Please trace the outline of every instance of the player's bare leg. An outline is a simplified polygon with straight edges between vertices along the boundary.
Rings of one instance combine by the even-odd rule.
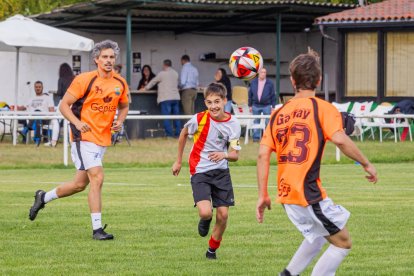
[[[331,244],[328,248],[320,258],[313,269],[312,276],[321,275],[325,275],[329,276],[334,275],[337,269],[343,260],[347,255],[351,249],[352,243],[348,230],[345,226],[341,231],[331,236],[325,237]]]
[[[74,180],[63,184],[48,192],[41,190],[36,191],[35,196],[35,200],[33,205],[30,210],[29,215],[30,220],[34,220],[36,218],[37,214],[40,209],[44,208],[45,204],[55,199],[70,196],[76,193],[83,191],[89,183],[89,179],[86,171],[78,170],[75,175]]]
[[[212,209],[211,202],[208,200],[202,200],[196,203],[198,209],[200,220],[198,226],[198,231],[200,235],[200,236],[204,237],[208,234],[212,217]]]
[[[96,167],[93,167],[87,170],[87,174],[90,182],[90,190],[88,196],[88,201],[91,214],[92,223],[93,229],[93,238],[99,240],[108,240],[113,239],[113,235],[109,234],[104,231],[105,227],[102,227],[101,212],[102,205],[101,200],[101,192],[103,184],[104,178],[104,174],[103,169],[100,165]]]
[[[210,259],[216,259],[216,251],[220,246],[221,240],[227,225],[228,215],[228,211],[229,207],[225,206],[227,207],[220,207],[216,208],[216,222],[213,228],[212,234],[210,239],[209,242],[209,248],[206,253],[206,257]]]

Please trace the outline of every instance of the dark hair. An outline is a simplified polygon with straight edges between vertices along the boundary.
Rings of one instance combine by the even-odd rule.
[[[171,60],[167,59],[163,61],[163,64],[166,66],[171,67],[172,65],[172,64]]]
[[[185,55],[182,56],[181,59],[182,60],[189,62],[190,61],[190,57],[189,56],[185,54]]]
[[[39,80],[35,82],[34,85],[39,84],[41,84],[43,87],[43,82]]]
[[[230,100],[231,100],[231,82],[229,78],[225,69],[223,68],[218,68],[222,75],[221,79],[216,82],[218,82],[224,85],[226,89],[227,99]]]
[[[146,87],[144,86],[155,77],[155,75],[152,71],[151,67],[149,65],[145,65],[142,67],[141,74],[141,80],[140,80],[137,88],[138,90],[144,87]],[[144,69],[147,68],[150,72],[148,79],[148,81],[146,78],[144,74]],[[151,89],[157,90],[157,85],[156,85]]]
[[[149,79],[153,79],[151,78],[155,77],[155,75],[152,70],[152,68],[148,65],[144,65],[142,68],[141,72],[142,78],[143,79],[145,79],[144,70],[146,68],[148,68],[149,72],[150,72],[149,77]]]
[[[301,54],[294,59],[290,64],[289,70],[292,77],[296,84],[295,89],[297,93],[300,90],[315,90],[320,80],[321,76],[321,67],[319,63],[319,55],[313,50],[309,49],[308,53],[304,54]]]
[[[59,78],[73,78],[74,75],[72,70],[69,64],[68,63],[64,63],[60,65],[59,72]]]
[[[227,94],[226,89],[224,85],[220,83],[210,83],[206,88],[204,92],[204,98],[206,98],[210,95],[216,95],[223,99],[225,99]]]
[[[122,64],[117,64],[115,65],[114,66],[114,70],[120,71],[119,72],[120,74],[123,67]]]

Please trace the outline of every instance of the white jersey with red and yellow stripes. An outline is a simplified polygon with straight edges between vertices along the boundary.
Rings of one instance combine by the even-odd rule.
[[[209,160],[208,156],[210,152],[224,151],[227,152],[229,147],[233,148],[235,150],[239,150],[241,149],[239,141],[241,130],[240,124],[237,118],[228,113],[229,118],[223,121],[218,121],[212,118],[207,110],[196,114],[184,125],[188,128],[188,133],[194,137],[194,143],[189,158],[190,173],[193,175],[197,173],[201,173],[216,169],[228,169],[228,161],[224,159],[218,162],[214,162]]]

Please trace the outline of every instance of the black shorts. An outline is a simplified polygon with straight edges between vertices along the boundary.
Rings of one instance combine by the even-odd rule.
[[[234,196],[232,184],[229,169],[217,169],[206,172],[194,174],[191,178],[191,184],[193,192],[193,196],[195,204],[202,200],[211,200],[214,208],[218,207],[229,206],[234,206]]]

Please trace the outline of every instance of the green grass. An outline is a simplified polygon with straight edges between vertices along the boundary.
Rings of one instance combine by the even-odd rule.
[[[47,160],[39,159],[44,169],[2,169],[0,184],[0,275],[100,275],[104,274],[131,275],[276,275],[289,261],[303,238],[289,221],[280,205],[274,204],[272,210],[266,213],[264,224],[259,225],[255,220],[255,205],[257,198],[255,166],[232,166],[231,171],[235,188],[236,206],[230,209],[229,223],[216,261],[207,261],[204,256],[208,239],[199,237],[196,229],[198,220],[196,211],[193,207],[188,169],[184,169],[179,177],[171,177],[169,166],[149,168],[120,167],[104,169],[106,175],[103,193],[103,222],[109,224],[108,231],[115,234],[115,241],[98,242],[91,239],[91,228],[86,191],[68,198],[57,200],[47,205],[34,222],[28,221],[28,210],[32,203],[34,191],[39,188],[49,190],[61,182],[72,178],[74,169],[49,169]],[[412,275],[414,268],[414,222],[412,215],[414,202],[413,163],[377,164],[380,180],[375,186],[365,181],[361,168],[355,164],[325,165],[321,174],[329,195],[334,201],[350,210],[352,215],[348,224],[353,241],[353,248],[336,275]],[[123,162],[122,157],[115,160],[109,159],[116,150],[126,152],[123,146],[109,149],[106,159],[108,163]],[[275,167],[272,167],[269,188],[271,195],[275,195]],[[1,156],[1,165],[19,165],[14,161],[6,162]],[[411,143],[391,145],[395,148],[408,145],[412,156]],[[161,164],[170,164],[170,160],[156,160]],[[130,155],[148,154],[144,153],[130,151]],[[312,269],[307,269],[303,275],[310,275]],[[31,166],[34,161],[21,160]],[[38,149],[42,151],[54,151],[54,149]],[[392,146],[386,143],[380,146]]]
[[[104,160],[106,168],[143,167],[170,167],[175,160],[177,148],[177,140],[157,138],[157,139],[133,140],[131,148],[124,142],[114,147],[108,147]],[[0,169],[29,168],[64,168],[63,163],[63,155],[62,144],[59,144],[57,148],[50,148],[41,146],[37,148],[32,144],[26,145],[19,144],[14,147],[9,143],[0,143]],[[356,142],[360,148],[372,162],[381,163],[414,162],[414,143],[411,142],[395,143],[389,140],[383,143],[375,142],[369,140],[362,142]],[[251,143],[247,145],[242,144],[242,148],[239,161],[234,166],[255,166],[259,144],[257,143]],[[335,157],[335,149],[333,143],[327,143],[323,161],[324,164],[337,164]],[[349,164],[353,162],[342,155],[341,164]],[[185,156],[188,156],[192,142],[188,140]],[[73,168],[69,152],[69,167]],[[276,158],[273,158],[273,164]]]

